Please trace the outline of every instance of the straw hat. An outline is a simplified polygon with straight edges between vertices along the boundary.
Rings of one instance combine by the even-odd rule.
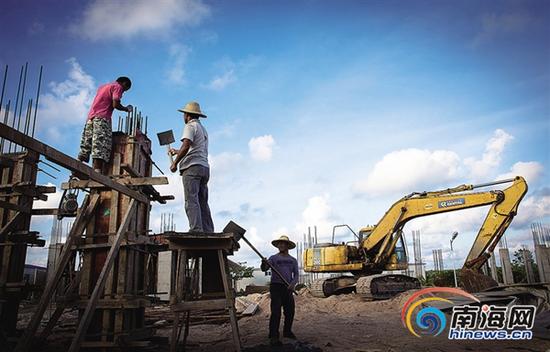
[[[178,109],[179,112],[194,114],[204,118],[208,117],[206,115],[202,113],[199,103],[192,101],[186,104],[182,109]]]
[[[282,235],[277,239],[272,241],[272,245],[276,247],[277,247],[278,243],[281,242],[286,242],[288,245],[289,249],[292,249],[296,247],[296,244],[289,239],[288,236],[284,235]]]

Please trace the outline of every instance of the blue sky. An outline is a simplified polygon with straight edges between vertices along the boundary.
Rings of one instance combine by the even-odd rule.
[[[149,135],[172,128],[180,135],[183,125],[177,109],[190,100],[198,100],[209,117],[203,121],[211,136],[210,159],[212,166],[211,205],[217,230],[232,218],[248,229],[251,239],[266,253],[272,251],[269,240],[285,231],[298,240],[309,226],[318,225],[321,238],[327,238],[333,224],[346,222],[354,228],[376,223],[394,201],[411,192],[488,181],[513,174],[525,175],[531,188],[508,235],[508,245],[530,244],[529,224],[534,221],[548,222],[550,211],[549,153],[550,121],[550,5],[543,1],[452,2],[436,1],[261,1],[64,1],[7,1],[1,4],[0,65],[10,65],[8,97],[14,98],[20,65],[29,60],[32,83],[40,65],[46,66],[39,115],[38,138],[69,154],[76,155],[83,122],[97,86],[125,74],[133,79],[133,87],[122,100],[137,106],[149,117]],[[448,235],[456,230],[462,234],[457,240],[457,255],[463,259],[484,216],[482,209],[414,220],[405,228],[408,237],[414,229],[422,230],[425,260],[431,265],[431,248],[442,248],[448,256]],[[180,179],[171,175],[170,184],[160,190],[177,195],[176,202],[153,209],[152,228],[158,231],[158,213],[175,212],[179,231],[188,226],[183,212]],[[48,239],[49,217],[35,220],[33,224]],[[253,264],[257,262],[250,250],[243,248],[235,259]],[[165,171],[169,168],[162,148],[155,146],[154,157]],[[44,263],[45,250],[32,249],[28,262]],[[57,181],[41,175],[41,182],[57,184],[67,175],[62,173]],[[50,199],[50,205],[56,203],[58,194]]]

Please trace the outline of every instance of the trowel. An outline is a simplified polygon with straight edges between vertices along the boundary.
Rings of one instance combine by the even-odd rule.
[[[168,154],[170,158],[171,163],[173,163],[173,156],[170,152],[171,147],[171,143],[175,142],[174,136],[172,130],[162,132],[158,133],[157,134],[159,140],[159,144],[162,146],[166,145],[167,146]]]

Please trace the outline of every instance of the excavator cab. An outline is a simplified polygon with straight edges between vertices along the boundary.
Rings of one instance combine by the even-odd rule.
[[[395,248],[388,261],[385,266],[385,270],[404,270],[408,269],[408,260],[406,250],[403,239],[401,234],[400,237],[396,244]]]

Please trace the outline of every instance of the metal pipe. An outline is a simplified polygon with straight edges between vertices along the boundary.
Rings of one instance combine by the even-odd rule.
[[[146,114],[145,121],[145,135],[147,135],[147,131],[149,130],[147,130],[148,124],[148,117]]]
[[[0,98],[0,113],[1,113],[3,102],[7,77],[8,69],[8,65],[5,66],[3,82]]]
[[[34,114],[33,121],[33,125],[32,130],[31,137],[34,137],[35,127],[37,115],[39,98],[41,88],[42,76],[43,71],[43,67],[41,64],[40,68],[38,84],[37,92],[36,97]]]
[[[472,186],[472,189],[485,187],[499,184],[510,183],[515,181],[515,178],[511,178],[513,179],[500,180],[492,182],[475,185]]]

